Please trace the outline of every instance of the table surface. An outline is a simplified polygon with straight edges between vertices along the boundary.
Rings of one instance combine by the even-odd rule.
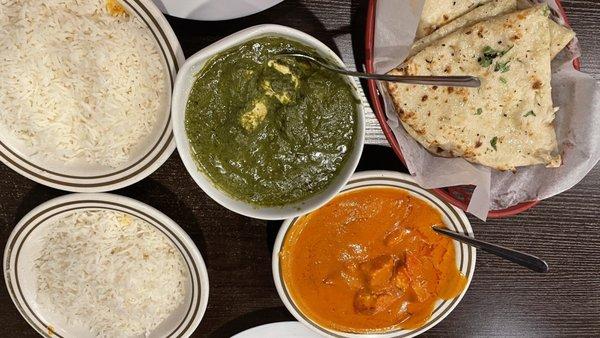
[[[508,219],[482,222],[470,216],[476,236],[489,241],[524,250],[547,260],[551,271],[546,274],[536,274],[484,253],[478,255],[476,273],[467,294],[455,310],[440,324],[428,332],[427,336],[557,336],[561,335],[600,336],[600,223],[600,170],[597,166],[586,178],[571,190],[543,202],[532,210]],[[250,219],[230,212],[208,198],[191,180],[176,152],[163,166],[148,178],[116,193],[135,198],[156,207],[179,223],[197,244],[207,264],[210,281],[210,297],[207,311],[194,337],[227,337],[248,328],[266,323],[293,319],[278,297],[271,276],[271,249],[280,223]],[[338,52],[348,64],[362,69],[364,25],[367,1],[351,0],[288,0],[262,13],[246,18],[222,22],[205,23],[169,18],[187,57],[213,42],[236,31],[256,24],[273,23],[291,26],[313,35]],[[0,164],[0,238],[4,246],[15,224],[30,210],[41,203],[66,193],[34,183]],[[598,79],[600,75],[600,1],[564,1],[564,6],[582,46],[582,70]],[[366,146],[359,170],[374,169],[405,170],[389,148],[372,113],[368,112],[367,143],[380,144]],[[22,318],[12,303],[4,284],[0,282],[0,337],[33,337],[37,334]]]

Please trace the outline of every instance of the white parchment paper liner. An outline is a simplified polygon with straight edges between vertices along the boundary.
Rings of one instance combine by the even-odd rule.
[[[388,123],[393,131],[403,153],[408,170],[422,186],[429,189],[472,184],[475,188],[467,210],[478,218],[485,220],[489,211],[506,208],[522,202],[538,199],[545,199],[569,189],[579,182],[596,164],[600,158],[600,88],[595,80],[590,76],[574,69],[572,60],[580,55],[576,38],[553,62],[552,91],[554,105],[561,108],[556,115],[555,123],[559,148],[563,157],[563,165],[558,168],[547,168],[541,165],[518,168],[517,173],[497,171],[484,166],[473,164],[461,158],[445,158],[434,156],[408,135],[398,120],[393,104],[387,93],[387,89],[379,82],[378,87],[383,96]],[[374,67],[376,72],[385,73],[400,64],[405,58],[413,41],[423,6],[425,0],[378,0],[377,5],[374,44]],[[555,0],[547,0],[548,5],[559,13]]]

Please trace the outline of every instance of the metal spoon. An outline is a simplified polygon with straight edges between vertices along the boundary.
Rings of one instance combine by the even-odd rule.
[[[537,272],[547,272],[549,268],[545,261],[535,256],[516,250],[493,244],[480,240],[478,240],[460,233],[447,229],[434,226],[431,228],[437,232],[450,237],[458,241],[477,248],[500,257],[506,259]]]
[[[287,57],[291,57],[304,59],[316,64],[324,68],[341,74],[360,78],[402,83],[413,84],[444,86],[469,87],[480,87],[480,81],[478,77],[470,76],[401,76],[382,74],[364,73],[362,72],[350,71],[334,66],[308,55],[299,53],[282,53],[274,56],[274,58]]]

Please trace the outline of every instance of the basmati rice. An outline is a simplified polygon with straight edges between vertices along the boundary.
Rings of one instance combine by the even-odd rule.
[[[153,130],[162,101],[166,102],[167,76],[157,44],[147,26],[134,15],[113,16],[108,13],[105,0],[5,0],[0,2],[0,129],[24,141],[29,155],[66,162],[80,159],[90,164],[117,167],[129,161],[133,150]]]
[[[51,223],[39,257],[35,262],[35,268],[38,294],[37,298],[40,305],[64,316],[69,324],[85,326],[98,337],[129,337],[142,334],[147,334],[155,328],[183,302],[188,274],[181,255],[166,237],[151,225],[140,219],[120,212],[105,210],[77,211],[61,217]]]

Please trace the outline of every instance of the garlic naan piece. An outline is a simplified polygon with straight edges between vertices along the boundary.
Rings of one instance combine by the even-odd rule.
[[[551,99],[550,38],[549,22],[545,5],[536,7],[493,18],[456,31],[442,38],[409,59],[399,68],[389,73],[397,75],[471,75],[480,77],[482,83],[480,88],[459,88],[387,83],[388,89],[402,123],[409,134],[431,152],[444,156],[463,157],[467,160],[501,170],[514,170],[520,166],[543,164],[549,167],[557,167],[561,163],[553,123],[555,110]]]
[[[575,32],[569,28],[561,25],[550,19],[549,27],[551,40],[551,44],[550,49],[551,59],[554,59],[558,53],[564,49],[567,45],[575,36]]]
[[[517,0],[494,0],[473,9],[467,13],[459,17],[448,23],[441,26],[437,29],[429,34],[414,42],[411,48],[409,56],[412,56],[433,43],[437,40],[459,29],[476,23],[480,21],[488,19],[495,16],[515,11],[517,8]],[[424,12],[422,16],[425,16]]]
[[[408,56],[414,55],[437,40],[461,28],[472,25],[476,23],[498,15],[505,14],[515,11],[518,7],[517,0],[494,0],[473,9],[467,13],[446,24],[439,26],[436,30],[414,42]],[[555,22],[549,18],[551,44],[550,51],[552,59],[574,38],[575,34],[572,30]]]
[[[425,0],[420,20],[416,34],[416,38],[419,39],[430,34],[440,27],[480,5],[488,2],[491,0]]]

